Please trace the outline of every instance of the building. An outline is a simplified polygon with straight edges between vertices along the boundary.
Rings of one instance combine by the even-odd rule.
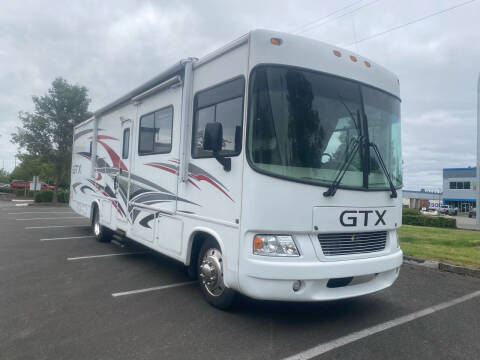
[[[443,204],[452,205],[462,212],[469,211],[471,208],[476,206],[476,193],[477,189],[476,178],[476,167],[470,167],[466,168],[443,168]]]
[[[439,207],[441,202],[442,202],[442,198],[443,194],[439,192],[425,191],[423,188],[421,191],[403,190],[403,205],[404,207],[420,209],[423,208],[435,208]]]

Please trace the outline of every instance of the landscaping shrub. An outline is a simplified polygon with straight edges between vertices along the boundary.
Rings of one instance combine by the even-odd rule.
[[[418,210],[414,208],[403,208],[402,210],[402,214],[405,215],[421,215],[421,212]]]
[[[59,190],[58,193],[58,202],[63,203],[69,203],[69,191],[67,190]]]
[[[452,218],[445,217],[439,216],[411,215],[406,215],[404,214],[402,218],[402,223],[405,225],[413,225],[433,227],[450,228],[456,228],[456,219]]]
[[[53,196],[53,191],[51,190],[40,190],[42,191],[38,191],[35,196],[35,202],[40,202],[38,203],[47,202],[52,202]]]
[[[27,198],[28,197],[32,197],[33,195],[33,193],[29,190],[28,189],[25,193],[25,189],[16,189],[15,192],[16,197],[24,197],[26,193]]]

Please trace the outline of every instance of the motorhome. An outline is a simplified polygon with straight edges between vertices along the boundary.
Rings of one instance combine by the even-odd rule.
[[[152,79],[94,113],[93,117],[76,126],[74,132],[70,206],[76,212],[90,219],[98,241],[107,242],[115,234],[135,241],[185,264],[190,276],[197,278],[202,293],[212,305],[224,309],[229,307],[236,292],[258,299],[294,301],[319,301],[361,296],[389,287],[397,279],[402,260],[396,229],[401,226],[402,183],[399,79],[381,66],[351,51],[310,39],[266,30],[255,30],[200,59],[192,58],[181,60]]]

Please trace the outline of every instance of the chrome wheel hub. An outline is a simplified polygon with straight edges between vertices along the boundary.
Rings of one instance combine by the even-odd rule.
[[[213,296],[220,296],[224,291],[225,287],[223,281],[223,263],[222,256],[221,252],[217,249],[212,248],[207,250],[204,255],[202,261],[200,265],[200,269],[199,274],[200,280],[207,291]]]
[[[100,232],[100,226],[98,222],[95,222],[94,225],[94,234],[97,236],[99,236]]]

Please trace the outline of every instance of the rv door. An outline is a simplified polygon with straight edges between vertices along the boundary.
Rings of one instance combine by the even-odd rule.
[[[135,142],[134,149],[131,154],[134,165],[130,180],[130,200],[129,204],[132,216],[132,230],[138,238],[153,243],[155,234],[157,246],[177,249],[179,244],[164,244],[168,241],[180,241],[180,239],[168,239],[166,233],[162,230],[163,224],[157,221],[167,214],[175,213],[177,206],[177,194],[179,155],[179,141],[182,87],[174,87],[163,91],[142,101],[138,109],[139,118],[135,122]]]
[[[126,211],[128,211],[128,201],[130,185],[129,181],[130,181],[129,173],[120,166],[114,180],[114,188],[117,205]],[[131,146],[132,134],[131,128],[132,128],[132,119],[122,119],[121,154],[121,159],[124,164],[127,164],[128,169],[130,169]],[[117,227],[127,232],[128,218],[124,216],[116,209],[112,209],[116,217]]]

